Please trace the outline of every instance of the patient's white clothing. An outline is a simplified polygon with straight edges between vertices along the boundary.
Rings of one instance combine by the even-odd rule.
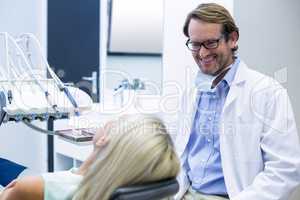
[[[44,182],[44,200],[71,200],[81,181],[83,177],[83,176],[76,174],[73,173],[74,169],[70,169],[72,170],[51,173],[47,173],[43,174],[42,175]]]

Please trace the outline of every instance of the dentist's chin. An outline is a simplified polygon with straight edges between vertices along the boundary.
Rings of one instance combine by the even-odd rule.
[[[200,70],[203,74],[212,75],[213,75],[217,74],[218,68],[216,63],[206,64],[202,64],[201,61],[198,65]]]

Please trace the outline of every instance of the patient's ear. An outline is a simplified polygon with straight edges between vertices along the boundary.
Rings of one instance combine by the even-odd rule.
[[[105,133],[100,137],[99,137],[95,144],[95,148],[102,148],[107,145],[109,141],[108,137],[106,133]]]
[[[93,139],[93,142],[94,148],[100,148],[105,146],[108,142],[108,133],[113,126],[115,122],[114,121],[110,121],[106,123],[104,127],[99,127],[101,128],[97,129],[96,133]]]

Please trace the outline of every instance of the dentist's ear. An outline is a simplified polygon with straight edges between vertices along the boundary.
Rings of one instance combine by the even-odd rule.
[[[232,49],[235,48],[237,48],[238,44],[239,34],[235,31],[229,34],[229,39],[230,45]]]
[[[238,41],[236,41],[234,47],[235,48],[239,47],[238,46]]]

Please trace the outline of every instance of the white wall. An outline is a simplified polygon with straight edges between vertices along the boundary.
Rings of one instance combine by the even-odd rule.
[[[46,29],[47,23],[46,25],[47,17],[46,13],[47,11],[47,0],[28,0],[24,1],[16,0],[0,0],[0,32],[8,32],[14,35],[18,35],[19,33],[26,32],[32,32],[41,40],[42,44],[46,44],[47,35],[46,34]],[[45,48],[46,50],[46,45]]]
[[[10,123],[5,124],[0,127],[0,157],[7,158],[22,164],[31,168],[32,170],[40,172],[45,171],[47,167],[46,148],[47,148],[46,141],[46,136],[32,130],[20,123],[8,122]],[[0,0],[0,32],[8,32],[13,35],[16,36],[23,32],[32,32],[39,38],[44,48],[44,52],[46,52],[46,37],[47,39],[46,30],[46,12],[47,0],[28,0],[24,1],[16,0]],[[46,127],[44,123],[37,123],[39,126]]]
[[[124,78],[132,79],[133,78],[139,78],[143,81],[147,82],[151,85],[154,85],[161,90],[162,80],[162,57],[158,55],[137,55],[131,54],[120,55],[112,54],[106,55],[106,46],[109,35],[106,30],[108,29],[108,15],[102,15],[101,24],[102,50],[102,62],[101,71],[104,78],[100,79],[104,88],[111,90],[117,87]],[[142,12],[144,8],[138,9],[134,8],[132,13],[127,13],[129,9],[132,5],[127,6],[122,13],[127,17],[125,21],[130,17],[137,20],[133,22],[128,22],[127,26],[135,26],[137,29],[128,28],[131,30],[127,30],[126,24],[120,24],[118,31],[122,31],[117,35],[123,39],[117,42],[122,46],[124,42],[124,38],[126,38],[126,48],[129,48],[131,42],[132,44],[133,51],[127,51],[127,53],[144,53],[142,46],[145,44],[144,49],[148,49],[144,52],[153,53],[157,53],[161,52],[161,47],[163,44],[158,45],[158,43],[162,43],[162,38],[161,27],[163,19],[163,1],[158,0],[154,2],[149,1],[145,4],[152,4],[153,9],[148,9],[147,13],[140,16],[135,16]],[[107,13],[107,4],[108,0],[101,0],[101,13]],[[153,39],[156,40],[155,51],[149,50],[149,44]],[[152,30],[146,34],[147,30],[144,25],[151,29],[155,29],[157,30]],[[157,13],[157,16],[153,17],[152,13],[154,9]],[[154,32],[155,33],[150,39],[148,34]],[[135,4],[135,1],[125,1],[128,3]],[[143,24],[143,27],[137,27],[136,24]],[[116,1],[115,3],[125,4],[121,1]],[[143,3],[138,3],[138,6],[143,6]],[[147,20],[147,23],[143,23],[143,20]],[[146,85],[146,89],[151,87]],[[153,93],[151,89],[148,93]],[[158,6],[162,6],[159,8],[154,8]],[[117,15],[112,17],[118,17]],[[139,35],[137,39],[136,35]],[[123,47],[117,47],[123,49]]]
[[[35,172],[45,172],[47,169],[47,161],[46,152],[47,145],[46,140],[46,136],[27,127],[24,124],[20,123],[9,122],[1,125],[0,130],[0,157],[8,159],[28,167]],[[41,127],[46,128],[45,123],[34,123]]]

